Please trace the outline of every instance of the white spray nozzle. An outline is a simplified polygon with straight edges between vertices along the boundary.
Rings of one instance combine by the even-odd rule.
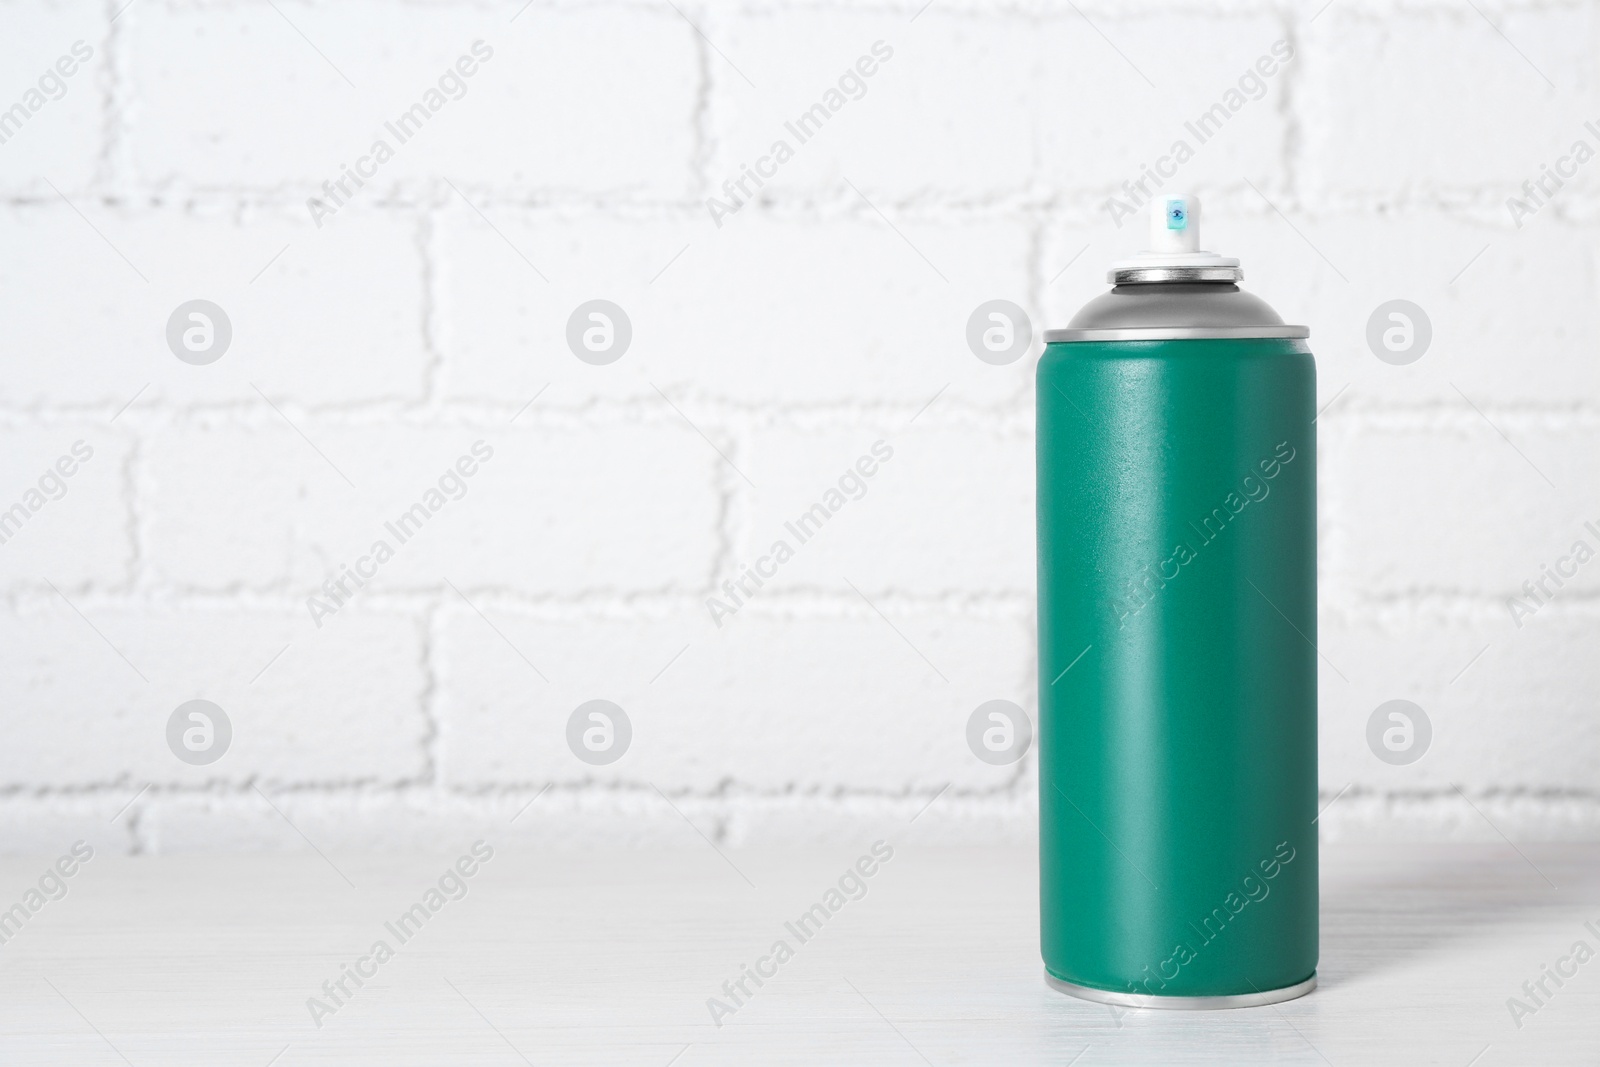
[[[1199,240],[1200,204],[1198,197],[1180,194],[1157,197],[1150,205],[1150,239],[1149,252],[1157,254],[1173,254],[1194,253],[1200,251]]]
[[[1115,283],[1120,276],[1126,279],[1140,276],[1129,272],[1143,272],[1144,277],[1151,278],[1150,272],[1182,268],[1206,270],[1204,280],[1237,279],[1239,260],[1203,250],[1200,245],[1201,202],[1197,196],[1183,192],[1155,196],[1146,207],[1150,218],[1149,247],[1136,256],[1113,263],[1109,278]]]

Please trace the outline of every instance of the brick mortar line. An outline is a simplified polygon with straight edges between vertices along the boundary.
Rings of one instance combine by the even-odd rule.
[[[1300,110],[1295,104],[1304,91],[1304,63],[1288,63],[1284,70],[1281,90],[1277,98],[1279,120],[1283,126],[1280,147],[1283,170],[1283,183],[1292,201],[1302,203],[1306,200],[1301,176],[1305,168],[1305,139]],[[1277,13],[1281,35],[1291,46],[1293,56],[1302,55],[1303,40],[1300,24],[1287,7],[1280,6]]]
[[[1432,622],[1479,637],[1512,638],[1521,632],[1507,623],[1506,602],[1517,590],[1445,598],[1427,594],[1402,594],[1368,600],[1331,594],[1324,588],[1318,615],[1322,626],[1354,631],[1414,629],[1419,622]],[[647,624],[697,618],[705,609],[705,589],[676,595],[596,593],[557,598],[473,587],[468,592],[484,608],[533,624],[592,623]],[[127,614],[188,616],[214,614],[298,620],[316,587],[310,585],[271,596],[199,590],[175,595],[156,586],[154,591],[123,592],[88,584],[65,586],[85,610]],[[1036,607],[1031,589],[1000,593],[913,594],[873,591],[873,602],[899,619],[941,622],[956,618],[966,621],[1009,625],[1032,629]],[[791,592],[773,590],[741,612],[741,618],[773,623],[844,621],[871,622],[878,617],[849,592],[811,590]],[[421,589],[414,592],[366,594],[362,604],[351,610],[355,618],[425,620],[439,597],[437,590]],[[1564,590],[1530,628],[1557,622],[1590,623],[1600,618],[1600,590]],[[54,593],[45,587],[10,590],[3,598],[14,615],[57,610]],[[472,617],[470,611],[443,605],[437,625],[451,625]],[[1037,647],[1028,645],[1026,675],[1035,677]],[[293,640],[317,636],[308,623],[288,634]],[[429,670],[438,670],[437,653],[429,651]],[[707,616],[703,637],[717,632]]]
[[[329,415],[342,416],[344,425],[437,428],[452,426],[503,429],[518,412],[517,425],[542,416],[553,426],[594,426],[596,415],[613,425],[631,422],[683,423],[674,407],[695,414],[739,420],[781,419],[787,427],[808,419],[846,417],[856,423],[881,419],[897,421],[899,430],[913,416],[922,412],[930,394],[941,384],[930,376],[904,397],[861,400],[737,400],[674,387],[667,389],[670,405],[641,377],[627,383],[635,392],[616,398],[596,396],[564,405],[558,402],[569,382],[555,381],[535,407],[527,408],[525,397],[503,403],[470,399],[451,399],[433,403],[424,398],[403,402],[385,399],[307,403],[279,394],[274,400],[287,414],[319,419]],[[164,427],[181,420],[195,425],[282,426],[282,417],[253,395],[240,393],[236,400],[174,403],[142,397],[118,417],[118,425]],[[60,421],[93,419],[103,423],[126,401],[88,401],[77,403],[0,406],[0,426],[45,416]],[[918,420],[960,415],[981,418],[987,426],[1014,433],[1021,414],[1006,401],[993,404],[970,402],[944,394]],[[964,348],[964,338],[954,336],[951,348]],[[766,423],[754,422],[757,429],[767,429]]]
[[[132,92],[128,69],[132,49],[126,30],[127,24],[119,20],[109,22],[102,44],[104,51],[104,62],[96,73],[100,90],[101,120],[101,134],[91,186],[109,193],[120,187],[125,156],[129,149],[129,102]],[[117,14],[123,0],[101,0],[108,20]]]
[[[252,585],[235,583],[219,586],[167,581],[147,586],[112,585],[92,580],[84,582],[57,581],[56,586],[80,595],[82,604],[104,610],[182,608],[188,609],[241,608],[254,611],[303,609],[305,596],[321,587],[291,585],[281,581]],[[462,581],[457,584],[477,601],[505,611],[543,617],[545,612],[572,609],[588,615],[615,610],[621,618],[663,617],[688,607],[704,609],[705,586],[631,589],[597,586],[574,592],[543,593],[517,588],[514,583],[477,583]],[[1323,581],[1322,612],[1340,620],[1365,617],[1394,608],[1419,609],[1445,614],[1504,609],[1504,597],[1521,594],[1519,590],[1489,591],[1432,587],[1364,593],[1355,585]],[[1034,589],[954,586],[936,591],[885,590],[868,583],[875,602],[909,610],[972,611],[997,610],[1008,615],[1014,607],[1033,605]],[[797,609],[831,613],[838,606],[860,602],[844,585],[799,584],[767,588],[738,614],[762,615],[765,607],[787,618]],[[433,608],[453,610],[442,580],[362,592],[353,610],[385,614]],[[11,610],[26,610],[53,603],[56,595],[43,582],[11,582],[0,597]],[[1600,598],[1600,587],[1564,589],[1550,608],[1588,606]],[[1575,531],[1551,533],[1546,555],[1558,555],[1569,547]],[[873,617],[866,607],[850,616]]]
[[[1303,191],[1317,186],[1317,175],[1302,165],[1299,187],[1289,189],[1278,205],[1302,223],[1343,222],[1353,217],[1392,222],[1452,216],[1512,237],[1520,232],[1506,213],[1505,198],[1518,192],[1516,185],[1425,186],[1379,192],[1358,189]],[[1086,225],[1115,236],[1103,218],[1105,197],[1121,192],[1120,186],[1085,186],[1069,189],[1028,177],[1024,189],[943,191],[897,197],[869,184],[864,187],[878,207],[912,224],[1001,220],[1025,223],[1030,214],[1042,215],[1049,226]],[[275,196],[263,189],[206,188],[165,196],[150,191],[76,196],[79,206],[141,220],[169,212],[196,218],[214,217],[237,226],[284,224],[309,226],[303,199],[319,190],[306,185]],[[624,194],[567,195],[560,190],[528,190],[462,182],[480,210],[511,211],[560,220],[614,219],[695,223],[714,235],[703,200]],[[845,186],[807,190],[764,189],[762,198],[749,203],[750,215],[777,221],[836,221],[850,218],[881,226],[881,221]],[[419,180],[414,189],[374,195],[349,209],[350,216],[405,219],[437,202],[437,182]],[[1276,219],[1243,182],[1207,186],[1207,212],[1212,219]],[[1600,190],[1577,187],[1565,191],[1539,214],[1577,226],[1592,226],[1600,217]],[[54,196],[0,191],[0,209],[72,212]],[[476,218],[468,207],[443,205],[447,217]],[[242,223],[238,212],[273,212]],[[1553,142],[1552,156],[1568,146]]]
[[[391,781],[284,781],[259,771],[241,779],[197,785],[152,782],[139,799],[164,797],[179,800],[257,800],[256,785],[270,782],[274,798],[318,798],[333,796],[354,799],[464,801],[478,803],[515,802],[536,794],[577,799],[606,796],[624,800],[658,801],[655,784],[649,779],[621,779],[603,782],[577,780],[579,772],[568,778],[487,780],[472,785],[402,779]],[[697,802],[874,800],[892,803],[918,803],[942,792],[944,797],[983,800],[1012,798],[1010,782],[985,787],[929,785],[917,788],[892,790],[839,784],[802,787],[766,787],[727,782],[710,789],[670,787],[663,790],[669,797]],[[11,784],[0,787],[0,803],[20,801],[127,799],[142,786],[144,779],[129,777],[115,781],[72,784]]]
[[[435,219],[437,214],[432,208],[423,208],[416,213],[414,243],[418,259],[419,274],[418,279],[417,336],[424,355],[424,364],[421,370],[423,385],[422,407],[431,411],[440,405],[441,380],[446,380],[451,363],[439,337],[445,288],[440,278],[444,260],[438,255]]]
[[[552,778],[467,785],[407,782],[384,785],[280,781],[259,772],[240,782],[199,786],[153,783],[134,805],[144,804],[146,798],[180,801],[206,800],[259,802],[256,785],[270,782],[274,798],[322,800],[326,799],[464,802],[483,805],[515,802],[535,795],[582,800],[605,796],[622,801],[656,801],[656,787],[648,779],[574,783]],[[802,788],[735,785],[706,790],[692,787],[663,790],[674,800],[707,804],[771,803],[844,804],[855,802],[919,805],[938,794],[943,799],[983,802],[1027,800],[1037,796],[1037,776],[1029,774],[1019,790],[1011,782],[989,787],[932,786],[906,790],[837,785]],[[126,799],[141,786],[132,780],[78,785],[11,785],[0,787],[0,805],[33,802]],[[1467,788],[1468,795],[1491,804],[1600,805],[1600,791],[1580,788],[1489,785]],[[1355,786],[1343,793],[1333,788],[1318,789],[1319,802],[1402,803],[1461,802],[1453,787],[1383,789]]]
[[[916,401],[850,402],[738,402],[720,398],[687,399],[679,392],[672,401],[704,427],[721,430],[828,432],[884,422],[895,431],[922,406]],[[395,403],[386,400],[307,404],[277,398],[289,415],[321,429],[445,431],[455,429],[503,432],[521,404],[491,405],[467,401]],[[1364,429],[1494,434],[1477,411],[1443,396],[1408,404],[1375,404],[1357,399],[1341,401],[1318,421],[1331,436],[1351,436]],[[289,433],[280,416],[245,398],[235,402],[186,405],[142,400],[123,414],[111,432],[133,440],[157,430],[258,430]],[[558,395],[546,397],[518,418],[513,434],[528,430],[598,432],[617,427],[682,427],[682,418],[658,398],[597,399],[580,407],[562,407]],[[946,393],[917,421],[918,428],[981,429],[1000,439],[1033,437],[1032,387],[1024,383],[1021,403],[1010,399],[994,405],[971,403]],[[1600,428],[1600,402],[1561,400],[1545,404],[1521,401],[1478,404],[1500,426],[1522,431],[1582,431]],[[115,405],[90,402],[32,407],[0,407],[0,429],[90,428],[103,423]]]
[[[681,31],[690,34],[696,61],[696,81],[694,102],[690,117],[691,135],[691,156],[688,162],[691,180],[695,184],[699,205],[712,192],[715,182],[712,171],[717,155],[714,119],[714,110],[718,97],[716,63],[710,43],[692,26],[683,26]],[[689,17],[695,19],[698,27],[709,35],[711,31],[705,24],[703,7],[697,4],[691,8]]]
[[[709,562],[705,585],[700,591],[701,599],[714,595],[721,581],[738,577],[739,548],[748,542],[752,526],[752,520],[749,494],[744,491],[741,475],[718,457],[711,474],[712,485],[717,501],[715,552]],[[734,439],[732,461],[737,465],[740,457],[748,452],[753,435],[746,426],[742,432],[735,430],[732,435]]]
[[[433,786],[440,784],[441,745],[449,726],[441,676],[439,647],[442,635],[441,621],[443,600],[442,595],[418,622],[420,633],[419,647],[422,690],[417,699],[417,706],[424,720],[423,736],[417,740],[423,767],[418,776],[423,784]]]
[[[508,428],[506,417],[426,420],[427,411],[400,421],[362,416],[354,418],[309,417],[284,405],[299,426],[308,432],[365,434],[421,441],[453,432],[495,435],[493,440],[549,436],[559,440],[575,436],[627,431],[681,430],[700,439],[676,413],[640,415],[623,406],[579,416],[551,408],[539,419],[530,418],[531,410]],[[799,413],[792,419],[780,408],[757,412],[734,409],[718,411],[679,403],[700,428],[713,436],[738,429],[751,434],[836,435],[849,430],[866,439],[897,433],[915,409],[914,404],[886,412],[845,408]],[[284,423],[253,415],[241,418],[183,417],[130,421],[125,414],[114,430],[104,431],[104,410],[69,409],[22,418],[0,415],[0,432],[100,432],[123,441],[151,441],[173,432],[258,434],[271,438],[294,434]],[[935,417],[931,411],[918,419],[917,432],[928,430],[978,435],[997,441],[1031,443],[1033,436],[1031,412],[975,409],[947,411]]]
[[[1322,451],[1331,455],[1354,445],[1365,431],[1379,431],[1393,435],[1431,435],[1441,439],[1503,440],[1496,428],[1515,434],[1549,434],[1560,435],[1593,433],[1600,428],[1600,410],[1590,407],[1554,407],[1540,411],[1523,408],[1508,409],[1480,404],[1482,411],[1492,419],[1493,425],[1485,424],[1484,415],[1465,407],[1427,406],[1362,410],[1354,407],[1342,414],[1330,412],[1317,421],[1323,428]]]
[[[632,622],[669,620],[685,613],[706,612],[704,587],[673,592],[596,590],[570,595],[546,596],[468,583],[461,588],[480,606],[532,621],[562,622],[575,620]],[[96,583],[56,583],[81,608],[100,611],[227,611],[268,615],[306,612],[305,597],[319,593],[320,585],[278,589],[205,589],[155,585],[130,589],[111,589]],[[976,591],[958,589],[936,594],[873,591],[874,604],[912,616],[944,617],[953,614],[990,620],[1014,620],[1031,617],[1034,602],[1032,590]],[[837,590],[808,587],[791,590],[770,589],[739,611],[740,617],[782,621],[825,618],[874,619],[878,616],[843,585]],[[442,584],[388,592],[363,592],[359,601],[348,609],[353,617],[412,617],[432,610],[472,618],[471,608],[453,606],[441,596]],[[11,585],[2,600],[11,612],[58,609],[59,597],[46,585]],[[305,636],[316,633],[307,614]],[[709,631],[717,629],[707,614],[705,624]],[[729,621],[722,629],[734,629],[741,622]]]
[[[148,525],[150,517],[140,503],[140,482],[142,471],[140,459],[147,442],[137,438],[129,443],[126,460],[121,471],[124,515],[124,532],[127,542],[128,560],[125,572],[125,587],[131,591],[146,589],[151,579],[148,570],[148,554],[145,547],[148,542]]]
[[[934,17],[1003,22],[1051,19],[1067,20],[1076,16],[1078,9],[1123,24],[1176,15],[1196,17],[1223,25],[1245,18],[1276,14],[1293,17],[1305,14],[1294,6],[1269,0],[1238,0],[1220,5],[1213,0],[1139,0],[1135,3],[1085,0],[1076,5],[1058,0],[942,0]],[[909,17],[921,7],[916,1],[851,3],[835,0],[739,0],[700,6],[733,16],[767,16],[783,14],[828,14],[848,16]],[[1365,22],[1398,15],[1445,16],[1464,25],[1474,24],[1476,19],[1450,0],[1348,0],[1342,6]],[[664,17],[660,5],[639,0],[543,0],[531,9],[532,13],[584,14],[595,11]],[[511,2],[403,0],[397,6],[421,12],[500,13],[515,11],[520,4]],[[1493,13],[1514,15],[1581,12],[1589,6],[1582,0],[1500,0],[1489,8]],[[203,12],[260,11],[266,0],[232,0],[205,5]],[[193,4],[154,2],[169,14],[194,12]],[[296,0],[296,7],[309,6]]]

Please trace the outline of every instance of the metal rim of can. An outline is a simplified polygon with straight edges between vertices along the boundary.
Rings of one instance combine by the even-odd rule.
[[[1183,282],[1237,282],[1243,279],[1243,269],[1236,265],[1212,265],[1208,266],[1133,266],[1115,267],[1108,271],[1106,279],[1114,285]]]
[[[1309,327],[1301,325],[1260,325],[1233,327],[1157,327],[1090,329],[1055,329],[1044,332],[1046,344],[1099,341],[1134,341],[1212,339],[1270,339],[1275,338],[1304,339],[1309,337]]]
[[[1298,998],[1312,992],[1318,983],[1315,971],[1307,979],[1289,986],[1246,994],[1203,996],[1181,996],[1122,993],[1083,986],[1060,979],[1046,970],[1045,975],[1047,984],[1054,989],[1080,999],[1123,1007],[1175,1010],[1212,1010],[1264,1006]]]

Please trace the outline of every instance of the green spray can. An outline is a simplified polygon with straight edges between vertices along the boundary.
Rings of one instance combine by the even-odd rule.
[[[1112,266],[1113,289],[1088,303],[1064,329],[1048,331],[1037,375],[1039,738],[1042,952],[1049,984],[1081,998],[1136,1007],[1240,1008],[1290,999],[1313,989],[1318,953],[1318,861],[1317,857],[1315,372],[1306,327],[1286,325],[1263,301],[1241,290],[1239,260],[1199,251],[1197,198],[1159,195],[1151,205],[1151,250]]]

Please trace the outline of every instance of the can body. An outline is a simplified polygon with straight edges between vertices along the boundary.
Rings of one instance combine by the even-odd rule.
[[[1084,990],[1167,998],[1235,998],[1285,989],[1313,979],[1318,951],[1316,716],[1316,612],[1315,373],[1305,341],[1283,337],[1049,343],[1037,371],[1037,425],[1040,720],[1041,950],[1050,977]]]

